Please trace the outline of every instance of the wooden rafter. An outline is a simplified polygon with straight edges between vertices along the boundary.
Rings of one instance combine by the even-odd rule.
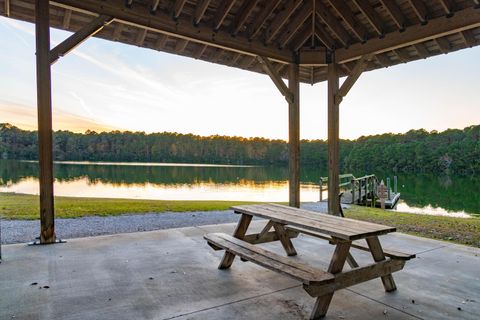
[[[175,45],[174,51],[179,54],[184,52],[188,44],[188,41],[184,39],[178,39]]]
[[[354,34],[359,40],[363,42],[363,41],[367,40],[367,35],[368,35],[367,31],[358,21],[351,11],[347,6],[344,1],[333,0],[329,0],[330,3],[335,10],[343,20],[350,28]]]
[[[255,40],[250,40],[245,37],[232,37],[229,33],[222,30],[212,33],[212,26],[205,23],[201,23],[196,26],[192,26],[192,21],[188,18],[181,16],[176,20],[173,20],[169,14],[157,9],[156,15],[151,15],[145,6],[135,5],[131,8],[125,11],[123,0],[111,0],[107,1],[89,0],[77,1],[79,0],[55,0],[54,4],[73,7],[83,10],[111,16],[124,24],[142,27],[151,31],[164,33],[179,38],[183,38],[193,42],[205,44],[226,50],[232,51],[254,56],[259,55],[267,56],[271,59],[287,63],[294,61],[291,53],[273,46],[265,46],[262,42]]]
[[[211,1],[212,0],[200,0],[198,4],[195,11],[194,15],[194,19],[193,23],[196,25],[198,25],[201,21],[202,20],[207,9]]]
[[[147,30],[145,29],[140,29],[135,40],[135,44],[138,46],[142,46],[145,40],[147,34]]]
[[[340,104],[343,99],[348,93],[368,65],[369,61],[374,57],[370,54],[364,56],[357,62],[350,75],[348,76],[339,89],[335,97],[335,103]]]
[[[160,1],[161,0],[152,0],[152,4],[150,10],[151,13],[154,14],[158,8]]]
[[[72,11],[70,9],[66,9],[64,15],[63,19],[62,26],[64,29],[68,29],[69,28],[72,14]]]
[[[449,52],[451,48],[448,40],[442,37],[438,38],[437,38],[434,40],[438,46],[440,48],[441,52],[445,54]]]
[[[252,65],[252,63],[256,61],[256,58],[252,56],[244,56],[242,60],[240,61],[240,65],[239,63],[240,68],[247,69]]]
[[[175,3],[173,12],[173,16],[176,20],[179,17],[187,0],[177,0]]]
[[[408,63],[406,62],[410,61],[410,57],[407,52],[406,52],[404,48],[399,48],[395,50],[393,50],[393,52],[399,59],[402,63]]]
[[[323,28],[322,26],[316,25],[315,28],[315,34],[319,40],[323,43],[325,47],[331,50],[334,50],[336,46],[335,41]]]
[[[428,57],[430,54],[430,53],[424,44],[420,43],[416,44],[413,45],[419,57],[424,58]]]
[[[249,39],[252,39],[256,37],[261,29],[265,22],[268,18],[278,6],[280,4],[281,0],[269,0],[271,1],[267,1],[267,3],[264,8],[261,12],[255,19],[254,23],[252,25],[249,29],[248,33],[249,35]]]
[[[465,43],[468,47],[472,47],[477,44],[475,43],[477,42],[471,30],[465,30],[460,33]]]
[[[316,14],[329,28],[331,30],[344,46],[348,46],[351,41],[350,37],[339,21],[335,18],[327,7],[323,4],[321,0],[316,0],[315,4],[315,8]]]
[[[275,85],[283,96],[284,96],[288,103],[293,103],[294,97],[294,95],[283,81],[281,77],[280,77],[271,63],[267,58],[261,56],[257,56],[257,60],[261,65],[264,70],[270,77]]]
[[[288,2],[288,4],[283,11],[278,14],[273,21],[270,26],[266,31],[265,36],[265,41],[267,44],[272,42],[273,39],[277,34],[280,30],[286,23],[295,10],[303,4],[303,0],[293,0]]]
[[[357,60],[363,55],[370,53],[376,54],[419,43],[478,27],[480,27],[480,10],[471,7],[460,11],[457,11],[453,17],[447,18],[444,16],[430,20],[428,24],[424,25],[414,25],[409,27],[402,33],[387,33],[383,39],[370,39],[367,46],[362,44],[356,44],[347,49],[341,48],[336,51],[336,56],[340,64],[348,61]]]
[[[10,15],[10,0],[4,0],[4,13],[6,17],[9,17]]]
[[[314,33],[312,33],[312,22],[308,22],[304,24],[302,29],[298,32],[297,36],[293,39],[290,45],[290,46],[293,51],[298,51],[308,39],[314,35]]]
[[[454,12],[455,8],[454,2],[450,0],[438,0],[442,6],[447,16],[448,17],[452,16]]]
[[[113,18],[109,16],[101,15],[90,22],[83,27],[78,31],[59,44],[54,48],[50,52],[50,63],[52,64],[56,62],[60,57],[62,57],[79,45],[84,41],[98,32],[111,22]]]
[[[283,48],[290,41],[291,41],[294,36],[296,36],[296,32],[301,28],[307,18],[312,15],[313,6],[312,2],[307,2],[292,18],[284,30],[282,35],[279,39],[278,44]]]
[[[383,21],[379,15],[374,9],[368,0],[353,0],[354,3],[365,16],[374,29],[378,34],[379,36],[383,36],[385,32],[384,25]]]
[[[206,51],[207,47],[206,45],[201,45],[196,51],[194,55],[195,60],[196,59],[200,59],[204,53]]]
[[[375,55],[375,57],[380,64],[384,67],[387,67],[391,65],[392,64],[390,59],[387,54],[379,54]]]
[[[241,13],[236,16],[234,21],[232,25],[231,32],[232,35],[236,35],[244,27],[245,23],[257,4],[259,0],[246,0],[243,4],[239,11]]]
[[[121,34],[123,30],[124,25],[121,23],[117,22],[113,31],[113,35],[112,36],[113,40],[118,41],[120,38]]]
[[[422,24],[424,24],[427,22],[429,15],[427,8],[423,2],[422,0],[408,0],[408,1]]]
[[[216,32],[221,27],[223,23],[229,12],[235,3],[236,0],[225,0],[223,1],[222,1],[220,6],[217,10],[214,20],[214,26],[213,28]]]
[[[394,0],[380,0],[380,1],[397,26],[400,31],[404,31],[406,26],[406,19],[404,15],[401,10],[395,2]]]

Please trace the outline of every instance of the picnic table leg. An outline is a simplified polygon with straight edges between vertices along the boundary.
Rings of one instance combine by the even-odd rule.
[[[372,254],[374,261],[377,262],[385,260],[385,256],[382,248],[378,238],[377,236],[373,236],[375,237],[371,237],[365,238]],[[385,289],[385,291],[389,292],[394,291],[397,289],[392,275],[390,274],[385,276],[381,277],[382,282]]]
[[[233,235],[236,238],[243,240],[244,237],[252,219],[252,215],[242,214]],[[229,252],[225,251],[224,255],[222,259],[218,268],[221,269],[228,269],[232,264],[234,260],[235,256],[234,254]]]
[[[297,255],[297,253],[286,231],[284,226],[281,224],[277,223],[273,223],[273,226],[278,237],[288,256],[293,256]]]
[[[348,255],[351,244],[351,241],[338,241],[328,269],[329,272],[333,274],[340,273],[343,268]],[[323,318],[326,314],[334,293],[330,293],[325,295],[317,297],[311,316],[311,320]]]

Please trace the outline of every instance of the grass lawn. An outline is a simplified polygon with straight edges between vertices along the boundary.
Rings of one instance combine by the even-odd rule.
[[[350,218],[378,223],[396,227],[398,231],[430,238],[451,241],[476,247],[480,247],[480,217],[464,218],[456,218],[440,216],[424,215],[395,212],[359,206],[353,206],[345,211],[345,215]],[[180,212],[225,210],[234,205],[248,204],[253,202],[227,201],[175,201],[153,200],[118,199],[63,197],[55,197],[56,218],[75,218],[87,216],[106,216],[126,214],[137,214],[154,212],[158,213],[167,212]],[[38,196],[21,194],[5,193],[0,193],[0,215],[7,219],[19,219],[30,220],[39,218],[38,210]]]
[[[89,216],[109,216],[127,214],[138,214],[155,212],[159,213],[164,212],[182,212],[203,211],[226,210],[231,206],[251,203],[253,202],[229,201],[182,201],[154,200],[119,199],[68,197],[55,197],[55,217],[60,218],[75,218]],[[39,203],[38,196],[24,194],[4,193],[0,193],[0,215],[7,219],[13,219],[28,220],[39,219]]]
[[[352,206],[351,209],[344,210],[345,216],[349,218],[377,223],[396,227],[397,231],[424,237],[454,242],[471,246],[480,247],[480,217],[464,218],[459,218],[440,216],[414,214],[391,211],[385,211],[381,209],[357,206]]]

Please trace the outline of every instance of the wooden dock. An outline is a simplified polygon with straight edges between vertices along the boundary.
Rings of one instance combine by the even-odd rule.
[[[386,209],[394,208],[400,199],[400,194],[397,190],[397,179],[395,175],[394,179],[394,184],[393,191],[390,185],[390,179],[387,177],[386,185],[382,185],[384,181],[379,181],[375,175],[368,175],[357,178],[351,174],[342,174],[340,177],[341,203],[348,204],[354,204],[373,207],[381,207],[381,203],[380,198],[383,197]],[[327,191],[328,177],[322,177],[320,180],[320,201],[324,201],[322,192]],[[379,194],[379,188],[381,184],[384,190],[384,195]]]

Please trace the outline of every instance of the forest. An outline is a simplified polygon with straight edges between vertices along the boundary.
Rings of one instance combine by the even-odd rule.
[[[264,165],[286,165],[288,161],[288,145],[286,141],[261,138],[250,138],[219,136],[202,136],[167,132],[147,134],[143,132],[116,131],[102,132],[87,131],[83,134],[66,131],[57,131],[53,133],[54,145],[54,159],[58,161],[95,161],[140,162],[208,163],[217,164]],[[363,136],[355,140],[341,140],[340,147],[341,168],[343,172],[372,172],[376,171],[432,173],[449,173],[472,174],[480,173],[480,124],[462,129],[449,129],[442,132],[421,130],[411,130],[403,134],[388,133],[379,135]],[[37,160],[37,131],[23,130],[10,124],[4,123],[0,125],[0,159]],[[301,140],[301,165],[327,167],[327,140]]]

